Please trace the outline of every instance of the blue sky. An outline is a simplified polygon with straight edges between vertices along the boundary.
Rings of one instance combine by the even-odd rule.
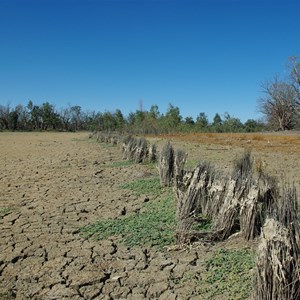
[[[131,111],[139,109],[141,102],[144,110],[149,110],[152,104],[158,104],[160,112],[165,113],[169,103],[179,107],[183,117],[191,116],[195,118],[201,112],[205,112],[211,121],[216,112],[222,115],[226,112],[245,121],[250,118],[256,119],[262,116],[257,111],[257,99],[262,96],[260,83],[276,75],[285,76],[285,66],[288,56],[300,54],[300,17],[300,1],[294,0],[248,0],[200,0],[196,1],[190,0],[97,0],[90,1],[62,0],[0,0],[0,104],[7,105],[27,104],[30,98],[36,105],[48,101],[55,105],[57,109],[71,105],[80,105],[84,110],[113,111],[118,108],[126,115]]]

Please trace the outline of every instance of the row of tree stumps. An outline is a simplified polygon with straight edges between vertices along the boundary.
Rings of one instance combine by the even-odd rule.
[[[235,161],[231,175],[225,175],[216,170],[210,163],[200,161],[194,170],[183,170],[187,155],[180,150],[176,150],[168,143],[163,148],[158,159],[158,167],[162,185],[173,185],[174,192],[177,203],[177,242],[189,242],[195,240],[225,240],[238,231],[247,240],[259,239],[259,245],[257,253],[254,299],[300,299],[300,275],[299,268],[300,240],[299,215],[297,195],[295,186],[287,185],[280,187],[274,178],[270,177],[261,170],[255,173],[253,159],[250,152],[245,152],[244,156]],[[205,220],[209,218],[212,222],[212,229],[208,232],[200,232],[193,229],[195,224],[203,222],[203,215]]]
[[[299,215],[297,193],[295,186],[283,184],[279,186],[276,180],[266,174],[260,169],[256,172],[254,166],[253,159],[250,152],[246,152],[241,158],[235,161],[230,175],[223,174],[208,162],[201,162],[192,170],[185,170],[187,155],[184,151],[176,149],[169,143],[165,144],[158,154],[156,146],[151,144],[142,138],[125,137],[117,139],[121,144],[124,159],[132,160],[138,163],[148,161],[157,162],[161,186],[172,186],[177,204],[176,216],[178,225],[176,234],[177,242],[182,243],[187,243],[199,240],[223,241],[238,232],[245,240],[259,239],[255,275],[254,299],[285,299],[289,300],[300,299],[300,275],[299,268],[300,238]],[[196,230],[203,221],[207,222],[208,218],[212,222],[211,230],[205,232]],[[110,137],[107,142],[113,142]]]

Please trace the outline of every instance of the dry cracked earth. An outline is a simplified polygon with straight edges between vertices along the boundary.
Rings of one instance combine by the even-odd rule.
[[[0,299],[179,299],[202,299],[196,294],[197,282],[188,279],[193,274],[201,274],[204,267],[204,260],[220,246],[198,244],[191,247],[176,247],[160,250],[144,247],[129,248],[123,245],[114,237],[99,241],[83,238],[80,233],[80,227],[104,218],[119,218],[125,214],[133,214],[139,211],[143,205],[145,197],[136,195],[128,190],[120,189],[120,184],[146,177],[157,171],[146,165],[132,165],[128,168],[112,164],[123,160],[119,148],[100,144],[88,137],[88,133],[0,133]],[[185,143],[186,149],[193,159],[208,159],[226,169],[235,157],[243,149],[233,148],[224,151],[224,146]],[[281,153],[255,153],[272,163],[273,174],[281,174],[283,166],[289,166],[293,176],[299,171],[292,167],[298,164],[297,153],[279,160]],[[238,240],[227,241],[225,247],[237,247]]]
[[[208,251],[207,247],[199,245],[191,249],[164,250],[160,251],[143,247],[128,248],[118,243],[112,238],[101,241],[87,240],[80,236],[79,228],[102,218],[117,218],[126,211],[126,214],[134,213],[142,207],[144,200],[143,196],[136,196],[130,191],[120,189],[118,185],[149,175],[148,166],[136,165],[128,167],[110,167],[113,161],[122,161],[121,153],[118,147],[105,147],[88,138],[88,133],[0,133],[0,152],[1,156],[0,177],[0,299],[7,299],[194,299],[193,292],[196,288],[195,284],[186,281],[180,285],[180,279],[190,272],[195,272],[202,267],[204,254]]]

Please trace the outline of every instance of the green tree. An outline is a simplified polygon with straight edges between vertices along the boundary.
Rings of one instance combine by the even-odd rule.
[[[43,103],[41,108],[42,124],[42,129],[46,130],[50,128],[51,129],[56,129],[56,128],[60,121],[59,122],[59,117],[57,113],[56,112],[55,113],[54,106],[47,101],[48,102]]]
[[[116,109],[115,114],[114,112],[114,116],[116,124],[116,129],[118,130],[122,130],[124,128],[126,121],[125,123],[125,119],[120,109]]]
[[[102,115],[101,130],[110,131],[115,131],[117,124],[114,114],[110,112],[104,112]]]
[[[184,132],[190,132],[194,131],[195,123],[194,119],[192,118],[194,117],[188,116],[181,122],[181,126],[177,129]]]
[[[181,122],[182,118],[181,114],[180,116],[180,111],[178,107],[173,106],[170,102],[168,108],[168,109],[164,117],[163,118],[163,126],[168,132],[172,131],[176,131]]]
[[[248,119],[244,124],[244,128],[246,132],[255,132],[262,131],[264,127],[264,124],[263,123],[252,119]]]
[[[189,117],[186,117],[184,123],[188,125],[194,125],[195,123],[195,122],[191,116],[187,116]]]
[[[148,132],[147,123],[147,116],[149,113],[145,111],[141,110],[136,110],[136,112],[135,113],[131,112],[128,116],[127,120],[129,127],[130,130],[136,133],[144,134]]]
[[[224,118],[225,119],[222,125],[222,131],[227,132],[239,132],[243,131],[244,128],[242,123],[240,120],[240,119],[232,117],[227,113],[225,113]]]
[[[150,108],[149,114],[151,118],[156,119],[156,120],[160,118],[161,117],[161,113],[160,115],[159,109],[157,105],[152,105]]]
[[[43,118],[42,117],[42,111],[40,107],[36,105],[35,104],[32,108],[31,113],[31,122],[33,126],[33,129],[42,129]]]
[[[198,130],[202,131],[206,131],[208,127],[209,123],[207,115],[203,112],[199,113],[199,114],[196,119],[196,125]]]
[[[145,119],[146,115],[146,113],[145,112],[141,110],[137,110],[135,114],[135,125],[139,127],[143,127],[143,123]]]
[[[212,126],[212,131],[217,132],[221,132],[222,130],[222,125],[223,121],[221,117],[218,113],[216,113],[213,119]]]
[[[130,112],[127,117],[127,123],[131,126],[133,126],[135,122],[135,114],[134,112]]]

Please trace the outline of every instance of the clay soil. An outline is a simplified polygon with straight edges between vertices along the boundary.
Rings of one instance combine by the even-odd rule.
[[[137,196],[129,190],[120,189],[120,184],[126,183],[153,175],[157,171],[146,165],[119,166],[113,163],[122,161],[121,148],[97,143],[94,139],[88,139],[88,133],[0,133],[0,299],[202,299],[193,292],[197,289],[197,282],[182,279],[193,273],[202,272],[204,260],[219,247],[237,248],[246,243],[235,238],[221,245],[201,244],[186,246],[176,246],[161,250],[143,247],[125,247],[114,237],[98,241],[83,238],[79,231],[81,227],[104,218],[120,218],[125,214],[136,214],[142,207],[145,200],[145,196]],[[249,135],[245,137],[238,135],[197,135],[148,137],[160,146],[168,139],[175,147],[187,151],[190,166],[201,160],[209,160],[226,172],[230,170],[233,160],[243,152],[245,148],[251,148],[256,161],[262,161],[265,169],[279,178],[283,176],[297,183],[300,167],[299,157],[300,141],[299,136],[295,133],[291,135]]]

